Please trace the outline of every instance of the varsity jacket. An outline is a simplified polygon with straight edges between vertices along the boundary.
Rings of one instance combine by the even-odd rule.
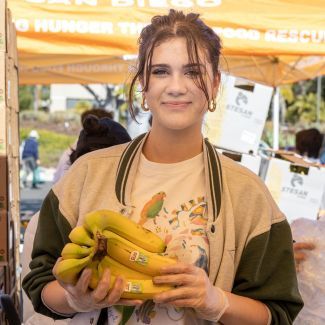
[[[209,279],[215,285],[227,291],[262,301],[269,309],[272,315],[272,324],[284,325],[291,324],[303,305],[298,289],[293,254],[291,231],[288,222],[275,203],[263,182],[252,172],[218,153],[208,140],[204,140],[203,149],[208,215],[208,221],[206,230],[209,243]],[[41,209],[32,253],[31,270],[23,280],[23,287],[33,304],[36,312],[58,319],[65,318],[48,309],[41,301],[41,291],[48,282],[55,280],[52,269],[65,244],[69,242],[68,235],[75,226],[83,223],[84,216],[91,211],[102,209],[112,209],[128,216],[132,213],[131,192],[142,148],[146,135],[142,135],[129,143],[92,152],[78,159],[63,178],[54,186],[45,199]],[[96,324],[99,310],[92,313],[84,313],[75,315],[81,324]]]

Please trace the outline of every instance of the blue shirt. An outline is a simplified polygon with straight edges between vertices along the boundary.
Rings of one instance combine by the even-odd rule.
[[[32,157],[36,160],[38,160],[39,155],[38,152],[38,142],[36,138],[30,137],[25,140],[25,144],[23,149],[22,158],[23,159],[27,158]]]

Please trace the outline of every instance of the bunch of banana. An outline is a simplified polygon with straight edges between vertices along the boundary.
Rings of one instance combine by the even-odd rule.
[[[65,245],[61,253],[62,259],[58,264],[54,270],[55,276],[63,282],[72,284],[76,283],[81,272],[86,267],[92,269],[92,274],[89,286],[92,289],[96,288],[99,280],[106,268],[109,268],[111,273],[111,286],[113,285],[116,277],[120,275],[126,279],[126,287],[121,297],[131,299],[151,299],[154,294],[171,289],[171,287],[166,285],[154,285],[152,281],[152,277],[158,274],[161,267],[175,263],[177,260],[162,255],[166,248],[162,239],[155,234],[122,215],[113,211],[107,210],[100,210],[86,214],[83,226],[77,226],[70,232],[69,237],[72,242]]]

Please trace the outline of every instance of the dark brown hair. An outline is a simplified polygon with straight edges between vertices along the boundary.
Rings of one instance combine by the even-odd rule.
[[[96,108],[92,108],[92,109],[87,110],[82,113],[80,119],[81,117],[81,124],[83,124],[83,122],[88,115],[93,115],[98,117],[99,118],[104,118],[106,117],[111,119],[113,118],[113,114],[110,112],[103,109]]]
[[[168,15],[158,15],[153,17],[150,24],[143,29],[138,40],[139,46],[139,50],[137,71],[131,82],[128,97],[131,116],[135,118],[133,102],[134,89],[137,79],[141,80],[144,85],[142,92],[147,91],[149,82],[151,67],[151,62],[154,48],[158,46],[163,42],[171,38],[182,37],[186,40],[187,47],[190,63],[199,63],[199,47],[205,49],[208,55],[208,61],[212,64],[213,78],[219,73],[219,60],[221,48],[221,41],[217,34],[199,18],[199,14],[191,13],[185,15],[182,11],[178,11],[171,9]],[[199,69],[199,78],[193,80],[204,93],[208,102],[210,100],[206,84],[203,78],[201,67]]]
[[[322,144],[323,136],[318,129],[314,128],[303,130],[302,130],[296,133],[296,149],[298,153],[302,155],[307,154],[308,157],[313,158],[318,158],[320,150]]]
[[[70,157],[70,163],[73,164],[76,159],[85,154],[92,151],[105,148],[124,143],[131,141],[131,139],[126,129],[122,125],[115,121],[107,117],[100,118],[95,115],[88,114],[82,121],[83,125],[83,129],[81,130],[75,150],[73,148]]]

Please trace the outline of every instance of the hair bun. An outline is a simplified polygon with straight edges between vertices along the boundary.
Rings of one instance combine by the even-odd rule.
[[[109,130],[108,124],[102,123],[100,121],[106,118],[99,119],[97,116],[93,115],[88,115],[83,121],[83,128],[86,134],[89,135],[99,135],[105,133]]]

